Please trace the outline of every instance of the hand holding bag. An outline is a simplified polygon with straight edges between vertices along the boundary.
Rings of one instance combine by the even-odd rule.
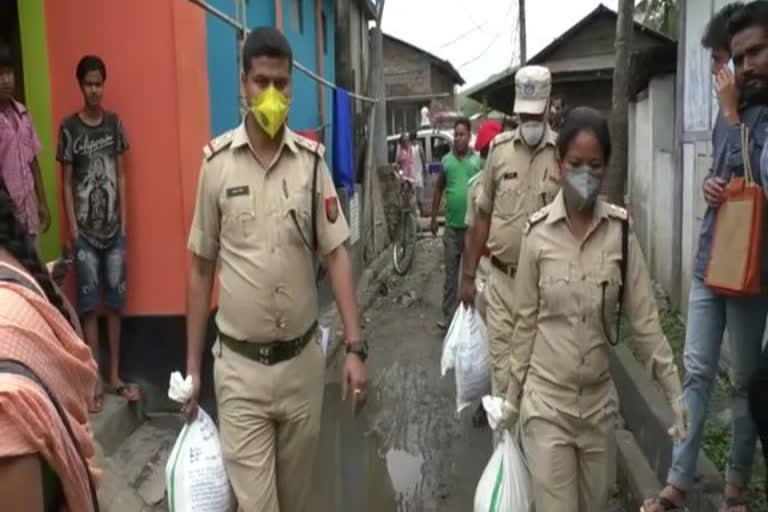
[[[743,176],[734,176],[727,185],[725,191],[725,200],[716,213],[711,251],[705,281],[708,286],[720,294],[736,296],[755,295],[761,292],[760,273],[760,264],[765,197],[762,187],[755,182],[749,154],[749,129],[742,124],[742,152],[744,168]]]

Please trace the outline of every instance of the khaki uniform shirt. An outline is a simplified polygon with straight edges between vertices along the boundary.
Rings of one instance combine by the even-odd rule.
[[[478,208],[478,202],[480,194],[482,190],[483,182],[483,177],[486,171],[482,171],[473,176],[469,181],[469,186],[467,202],[467,210],[465,222],[469,229],[474,223]],[[489,262],[487,257],[482,256],[479,262],[477,270],[476,281],[478,291],[482,293],[487,279],[489,268]]]
[[[575,417],[586,418],[604,407],[616,407],[617,398],[610,372],[608,335],[615,343],[617,302],[621,277],[620,273],[622,224],[627,218],[626,210],[598,200],[592,223],[583,242],[576,240],[569,227],[563,197],[560,192],[553,203],[532,216],[523,243],[515,284],[517,315],[510,356],[511,379],[508,399],[519,400],[522,385],[533,391],[551,407]],[[650,279],[638,241],[630,230],[628,242],[627,281],[624,287],[624,306],[632,331],[632,342],[670,398],[680,394],[680,383],[670,346],[661,329]]]
[[[246,133],[245,124],[216,138],[204,148],[205,158],[200,172],[195,211],[187,247],[194,253],[206,259],[219,260],[220,299],[216,321],[220,331],[236,339],[260,343],[293,339],[304,334],[316,320],[318,311],[312,243],[311,206],[312,177],[316,156],[319,155],[317,193],[317,255],[325,256],[345,242],[349,234],[347,223],[339,206],[335,188],[323,157],[324,147],[285,128],[281,145],[272,162],[266,167],[257,158]]]
[[[493,140],[485,168],[484,184],[478,200],[479,208],[491,216],[491,224],[488,242],[490,253],[507,265],[515,265],[518,260],[522,231],[528,216],[553,200],[559,189],[555,143],[556,134],[547,126],[542,142],[535,149],[530,149],[522,140],[519,130],[501,133]]]

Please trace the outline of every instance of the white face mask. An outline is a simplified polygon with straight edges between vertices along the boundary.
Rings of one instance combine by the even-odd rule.
[[[529,147],[536,147],[541,141],[544,135],[545,127],[543,121],[528,121],[521,124],[520,129],[520,133],[523,140]]]

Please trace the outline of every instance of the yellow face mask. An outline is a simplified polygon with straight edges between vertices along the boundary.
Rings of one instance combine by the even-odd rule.
[[[270,82],[270,86],[252,100],[251,110],[256,121],[269,136],[269,137],[274,138],[284,124],[288,114],[290,106],[290,100]]]

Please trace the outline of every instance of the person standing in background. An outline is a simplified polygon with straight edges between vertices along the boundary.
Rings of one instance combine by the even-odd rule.
[[[28,111],[24,105],[14,99],[16,85],[12,54],[8,46],[0,41],[0,176],[3,180],[14,203],[20,222],[24,225],[39,254],[40,251],[40,234],[47,231],[50,226],[50,217],[39,165],[37,158],[41,150],[41,144]]]
[[[59,132],[57,158],[62,165],[65,206],[74,253],[77,295],[76,308],[81,318],[85,337],[94,354],[94,358],[99,362],[99,314],[103,295],[106,312],[109,348],[108,391],[134,402],[141,397],[138,388],[123,381],[119,375],[121,323],[126,287],[126,264],[125,260],[127,207],[124,154],[129,148],[121,120],[116,114],[104,110],[102,103],[107,72],[104,62],[98,56],[85,56],[77,64],[76,75],[85,103],[80,110],[62,121]],[[98,384],[94,394],[91,412],[100,412],[103,403],[102,386]]]
[[[424,152],[418,138],[417,131],[411,131],[409,135],[410,143],[412,151],[411,164],[411,171],[412,175],[415,199],[416,203],[417,217],[421,217],[422,205],[422,196],[426,171],[426,166]]]
[[[437,325],[442,329],[446,329],[458,306],[458,285],[466,231],[466,217],[469,180],[480,171],[481,166],[480,157],[470,149],[471,125],[468,119],[463,118],[457,120],[454,125],[454,133],[453,150],[442,158],[443,173],[439,175],[434,192],[431,217],[431,231],[436,237],[438,230],[438,221],[437,216],[444,191],[446,196],[445,209],[445,227],[443,238],[445,265],[445,277],[442,307],[442,316]]]

